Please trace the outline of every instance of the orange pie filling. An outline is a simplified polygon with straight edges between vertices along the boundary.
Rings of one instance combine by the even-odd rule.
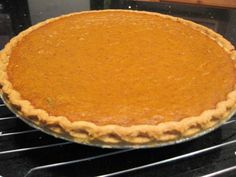
[[[215,108],[217,103],[226,99],[227,94],[234,89],[236,77],[234,65],[229,55],[216,42],[200,32],[178,22],[157,16],[144,14],[124,12],[106,12],[86,14],[79,14],[63,18],[36,29],[19,41],[12,51],[7,69],[8,76],[14,88],[21,94],[22,98],[30,101],[34,107],[46,110],[50,115],[59,116],[65,116],[71,121],[88,121],[100,125],[114,124],[125,126],[144,124],[153,125],[168,121],[178,121],[186,117],[199,115],[205,110]]]

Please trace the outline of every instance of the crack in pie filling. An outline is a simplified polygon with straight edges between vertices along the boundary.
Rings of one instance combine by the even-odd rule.
[[[141,12],[120,10],[107,10],[105,11],[84,12],[66,15],[45,21],[30,28],[11,40],[1,53],[0,58],[0,79],[3,94],[11,105],[27,118],[62,134],[66,134],[81,142],[100,141],[106,143],[115,143],[142,144],[160,141],[171,141],[190,136],[214,126],[225,120],[234,108],[236,99],[235,88],[236,73],[234,60],[235,56],[234,47],[220,35],[205,27],[182,19],[156,13]]]

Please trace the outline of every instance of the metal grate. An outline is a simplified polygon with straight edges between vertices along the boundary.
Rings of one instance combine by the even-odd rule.
[[[99,176],[109,177],[112,176],[164,176],[174,176],[178,177],[187,176],[202,176],[206,177],[219,176],[236,176],[236,159],[235,155],[236,147],[236,117],[234,117],[217,130],[200,138],[184,143],[167,147],[148,149],[125,149],[121,150],[113,149],[105,149],[80,145],[52,137],[32,128],[25,124],[8,110],[2,102],[0,102],[0,175],[4,177],[37,177],[41,176],[46,177]]]

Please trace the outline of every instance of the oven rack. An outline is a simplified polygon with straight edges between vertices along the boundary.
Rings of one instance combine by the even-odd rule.
[[[149,149],[105,149],[82,145],[55,138],[30,127],[24,123],[17,117],[9,111],[2,101],[0,103],[0,177],[36,177],[40,176],[49,177],[100,176],[106,177],[117,176],[171,176],[182,177],[187,176],[191,177],[200,176],[208,177],[217,176],[236,176],[236,117],[234,116],[215,131],[197,139],[187,142],[171,146]]]

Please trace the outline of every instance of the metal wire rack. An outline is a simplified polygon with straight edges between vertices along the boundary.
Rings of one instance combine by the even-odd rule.
[[[236,117],[234,117],[215,131],[209,134],[189,142],[179,144],[166,147],[147,149],[125,149],[121,150],[113,149],[105,149],[81,145],[54,138],[30,127],[23,122],[9,111],[7,107],[1,101],[0,106],[0,175],[3,177],[36,177],[40,176],[49,177],[100,176],[106,177],[117,176],[174,176],[178,177],[187,176],[202,176],[206,177],[219,176],[236,176]]]

